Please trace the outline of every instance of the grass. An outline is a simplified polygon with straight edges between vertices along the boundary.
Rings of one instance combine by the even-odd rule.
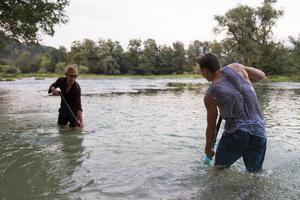
[[[200,78],[203,76],[196,74],[181,74],[161,75],[106,75],[88,74],[80,74],[79,78],[82,79],[106,79],[125,78],[142,78],[146,79],[165,78],[175,79],[182,78]],[[63,74],[38,73],[22,74],[1,74],[0,72],[0,80],[2,80],[11,79],[11,80],[23,78],[34,77],[37,79],[47,78],[51,77],[55,78],[60,77],[65,75]]]
[[[80,74],[79,78],[82,79],[106,79],[127,78],[134,78],[153,79],[157,79],[161,78],[170,79],[191,78],[204,78],[199,74],[182,74],[160,75],[106,75],[86,74]],[[64,76],[63,74],[45,73],[41,73],[19,74],[6,74],[0,73],[0,81],[12,81],[16,79],[32,77],[35,77],[36,80],[41,80],[44,78],[55,78],[59,77]],[[300,74],[296,75],[284,76],[268,76],[268,78],[265,82],[300,82]],[[172,84],[176,84],[178,85],[173,85],[169,87],[182,87],[184,86],[179,84],[181,83],[170,83]]]
[[[291,75],[289,76],[269,76],[267,80],[265,81],[276,82],[300,82],[300,75]]]

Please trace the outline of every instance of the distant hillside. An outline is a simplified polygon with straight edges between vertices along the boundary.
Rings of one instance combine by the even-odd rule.
[[[41,54],[46,54],[50,52],[52,50],[50,49],[55,49],[55,48],[47,46],[36,44],[29,45],[15,41],[9,40],[7,41],[5,41],[5,46],[1,53],[0,54],[0,58],[2,62],[9,64],[13,63],[17,58],[18,56],[24,52],[28,52],[31,58],[34,59],[35,56]]]

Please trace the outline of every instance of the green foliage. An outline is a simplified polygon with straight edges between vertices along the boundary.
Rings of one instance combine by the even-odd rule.
[[[69,4],[69,0],[54,0],[50,1],[40,0],[31,1],[11,0],[1,0],[0,7],[0,29],[8,36],[15,39],[28,42],[36,42],[38,39],[38,33],[41,32],[45,34],[52,35],[54,34],[54,25],[61,23],[66,23],[68,19],[67,18],[64,11],[65,7]]]
[[[78,66],[80,74],[87,74],[89,72],[89,68],[87,66],[79,65],[79,68]]]
[[[188,73],[198,73],[198,67],[195,62],[196,57],[208,51],[210,51],[218,55],[223,66],[233,62],[239,62],[249,66],[260,68],[269,75],[295,74],[300,72],[300,38],[296,39],[291,37],[289,42],[293,45],[288,48],[279,42],[275,42],[272,37],[272,29],[279,18],[283,15],[283,11],[274,8],[275,0],[264,0],[261,6],[255,8],[245,5],[240,5],[227,11],[224,15],[220,16],[216,15],[215,18],[218,24],[214,29],[215,33],[225,33],[226,37],[221,42],[213,41],[202,41],[198,40],[192,41],[186,50],[183,43],[179,41],[175,42],[170,46],[166,45],[158,45],[154,39],[148,39],[144,41],[140,39],[131,39],[125,52],[119,42],[109,39],[105,40],[101,39],[97,42],[86,38],[82,41],[74,41],[69,52],[62,46],[58,49],[36,45],[27,45],[7,39],[6,33],[0,32],[0,45],[5,42],[6,46],[0,56],[0,62],[11,65],[14,64],[24,73],[40,72],[51,73],[63,73],[66,65],[70,63],[75,63],[79,66],[80,74],[88,73],[114,75],[122,74],[145,75],[177,74]],[[66,3],[66,0],[54,2]],[[0,7],[0,16],[3,14]]]
[[[48,47],[40,45],[34,44],[27,45],[13,40],[11,40],[6,37],[3,38],[5,44],[5,48],[4,46],[1,53],[0,52],[0,57],[4,62],[8,64],[13,65],[20,56],[22,54],[25,52],[27,52],[30,56],[31,59],[43,54],[47,54],[49,52],[53,49],[55,48],[51,47]],[[1,42],[1,36],[0,38],[0,44]],[[1,35],[1,30],[0,32],[0,37]],[[33,63],[35,62],[34,60]]]
[[[28,73],[32,72],[31,66],[32,62],[32,58],[31,60],[30,55],[28,52],[23,52],[23,53],[19,55],[19,56],[15,62],[15,66],[19,68],[20,69],[22,73]]]
[[[66,54],[64,50],[66,49],[60,50],[62,49],[51,49],[49,53],[48,52],[48,56],[50,61],[50,67],[49,71],[53,73],[54,71],[55,73],[55,70],[56,64],[65,60],[65,54]]]
[[[176,67],[174,71],[178,73],[182,73],[184,72],[184,68],[186,65],[187,64],[186,59],[186,55],[184,47],[184,44],[182,42],[176,41],[178,42],[173,43],[173,53],[172,66]]]
[[[159,46],[160,64],[160,70],[161,74],[172,74],[174,71],[173,65],[173,61],[174,53],[172,48],[165,45],[161,45],[163,46]]]
[[[127,52],[127,59],[129,67],[129,72],[131,73],[135,73],[139,71],[135,69],[140,67],[139,66],[142,62],[142,41],[139,39],[132,39],[134,40],[130,40],[128,45]]]
[[[110,40],[101,40],[97,43],[99,43],[98,54],[100,62],[98,66],[99,66],[100,71],[102,71],[102,73],[107,74],[113,75],[114,74],[120,74],[120,69],[119,71],[120,65],[121,54],[123,53],[123,50],[119,42],[113,42],[113,41],[109,39]]]
[[[52,69],[51,64],[49,57],[48,57],[45,55],[40,55],[42,56],[38,56],[36,59],[36,62],[38,66],[40,66],[39,72],[43,73],[47,72],[51,72]]]
[[[9,74],[17,74],[18,72],[19,71],[17,67],[9,65],[0,65],[0,73]]]
[[[196,64],[196,58],[200,55],[205,52],[207,46],[207,42],[202,42],[198,40],[194,40],[188,47],[187,52],[187,63],[192,66],[195,66]]]
[[[152,70],[154,74],[156,70],[155,67],[158,66],[159,66],[160,62],[159,54],[159,50],[157,45],[154,39],[149,39],[143,42],[144,46],[144,47],[142,55],[143,55],[143,65],[147,66],[151,66],[153,68]]]
[[[64,71],[66,67],[66,63],[64,62],[60,62],[56,64],[54,72],[58,74],[64,74]]]
[[[240,5],[235,8],[229,10],[225,15],[221,16],[215,16],[216,21],[218,22],[218,26],[214,28],[215,33],[219,33],[225,31],[227,36],[223,41],[224,49],[228,51],[222,53],[227,53],[227,61],[231,61],[235,60],[243,63],[250,66],[256,66],[262,62],[261,58],[269,60],[272,59],[266,57],[271,55],[265,52],[271,51],[266,49],[270,47],[270,43],[272,43],[272,28],[275,24],[276,20],[283,15],[283,11],[277,10],[271,5],[277,2],[273,0],[271,1],[264,1],[261,7],[253,8],[248,6]],[[271,48],[275,48],[278,46],[275,45]]]
[[[300,70],[300,35],[297,39],[292,37],[290,37],[290,42],[292,43],[293,47],[294,48],[290,49],[290,56],[291,62],[294,64],[291,64],[295,67],[295,71],[298,71],[299,74]]]

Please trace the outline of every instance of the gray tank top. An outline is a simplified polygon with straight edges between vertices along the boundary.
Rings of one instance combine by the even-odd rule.
[[[254,135],[261,137],[265,137],[264,119],[259,106],[257,98],[256,93],[251,83],[247,82],[243,77],[231,68],[227,67],[223,67],[222,70],[223,75],[221,79],[217,82],[210,85],[206,93],[211,96],[216,100],[220,113],[221,117],[226,121],[224,129],[224,134],[228,134],[236,132],[237,129],[249,132],[249,134]]]

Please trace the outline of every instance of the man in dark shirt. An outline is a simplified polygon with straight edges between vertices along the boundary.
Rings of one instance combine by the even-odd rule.
[[[59,110],[58,123],[60,125],[66,125],[70,122],[69,126],[72,127],[77,127],[75,126],[83,127],[83,122],[81,100],[81,89],[79,85],[76,81],[76,79],[78,75],[78,70],[76,66],[77,65],[68,65],[65,71],[65,77],[61,77],[56,80],[50,87],[47,93],[51,93],[55,96],[61,95],[61,106]],[[61,92],[59,95],[59,93],[56,89],[56,88],[60,88]]]

